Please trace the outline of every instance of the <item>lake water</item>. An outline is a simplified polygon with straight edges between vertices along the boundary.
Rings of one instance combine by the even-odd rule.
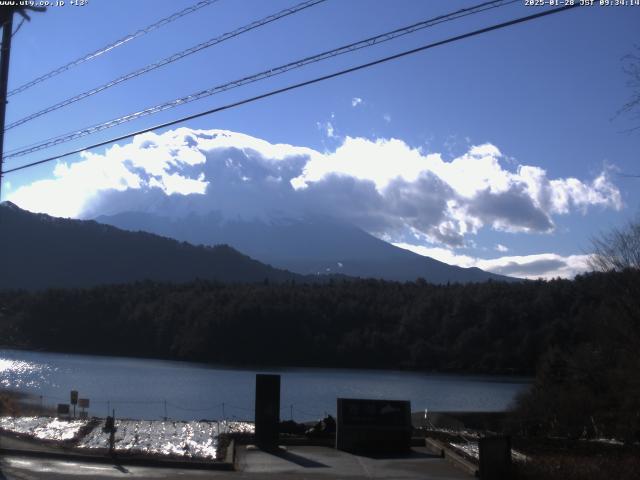
[[[165,416],[174,419],[233,419],[252,420],[256,373],[277,373],[281,375],[281,418],[302,421],[316,420],[328,413],[335,414],[337,397],[411,400],[412,411],[428,409],[435,411],[498,411],[506,409],[517,394],[528,387],[529,379],[520,377],[448,375],[393,371],[294,368],[261,370],[237,369],[192,363],[143,359],[48,353],[0,349],[0,387],[35,394],[36,401],[48,406],[69,402],[69,390],[78,390],[81,398],[90,398],[89,415],[104,416],[113,408],[119,418],[158,419]]]

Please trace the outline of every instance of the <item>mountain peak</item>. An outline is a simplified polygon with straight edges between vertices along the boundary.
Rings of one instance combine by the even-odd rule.
[[[0,206],[1,208],[5,208],[16,211],[20,211],[24,210],[22,209],[12,202],[10,201],[3,201],[5,202],[0,202]]]
[[[254,220],[222,220],[222,215],[215,212],[205,215],[172,218],[138,213],[122,213],[108,217],[97,217],[96,221],[131,231],[147,231],[166,237],[195,244],[211,245],[224,243],[264,263],[304,275],[333,274],[337,273],[351,277],[374,278],[396,281],[414,281],[418,278],[423,278],[432,283],[445,284],[449,282],[481,282],[489,279],[507,281],[512,279],[475,268],[468,269],[444,263],[397,247],[373,236],[354,225],[330,217],[316,216],[299,218],[275,218],[270,221]]]

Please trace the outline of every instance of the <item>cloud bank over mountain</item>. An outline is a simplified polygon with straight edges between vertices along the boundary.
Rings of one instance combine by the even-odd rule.
[[[467,268],[476,267],[490,272],[513,277],[534,279],[541,278],[571,278],[588,270],[589,266],[588,262],[589,256],[584,254],[563,256],[553,253],[547,253],[518,256],[514,255],[488,259],[477,258],[472,256],[456,254],[450,249],[439,247],[428,247],[403,243],[395,243],[394,245],[424,256],[430,257],[443,262]]]
[[[103,154],[83,153],[81,161],[56,165],[53,178],[37,181],[17,189],[8,196],[9,200],[28,210],[68,217],[87,218],[127,211],[140,211],[172,216],[219,211],[228,218],[263,218],[326,215],[350,222],[379,237],[417,251],[428,246],[451,252],[453,248],[462,246],[483,228],[509,232],[546,233],[555,230],[554,217],[593,208],[622,209],[621,194],[604,171],[593,179],[551,178],[541,167],[526,165],[508,168],[499,149],[491,144],[472,146],[465,154],[447,161],[439,153],[427,153],[398,139],[374,139],[345,137],[335,151],[322,153],[306,147],[270,143],[244,134],[221,130],[196,130],[181,128],[158,135],[153,133],[136,136],[130,144],[112,146]],[[473,265],[503,274],[533,273],[524,276],[542,276],[549,271],[561,271],[563,276],[579,270],[577,261],[547,255],[543,258],[506,257],[495,259],[490,268],[477,263]],[[463,266],[463,257],[453,258]]]

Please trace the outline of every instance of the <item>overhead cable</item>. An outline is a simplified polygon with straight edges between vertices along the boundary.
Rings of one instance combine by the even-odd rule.
[[[216,37],[165,58],[161,60],[116,78],[104,84],[93,88],[57,103],[9,124],[5,127],[5,131],[16,127],[46,114],[67,106],[94,95],[126,81],[133,79],[186,57],[202,50],[218,44],[245,33],[318,4],[327,0],[306,0],[306,1],[268,16],[232,31]]]
[[[125,36],[111,43],[40,76],[10,91],[6,96],[11,96],[22,92],[38,84],[54,77],[77,66],[94,59],[152,31],[162,27],[186,15],[193,13],[202,8],[217,2],[221,0],[201,0],[195,4],[160,20],[150,25]]]
[[[112,127],[189,103],[226,91],[269,78],[299,68],[328,59],[395,39],[423,29],[513,3],[520,0],[494,0],[433,18],[330,50],[238,79],[198,92],[150,107],[115,119],[51,138],[46,140],[10,151],[5,154],[5,159],[21,156],[90,135]]]
[[[215,108],[133,132],[78,149],[33,162],[0,172],[0,174],[11,173],[39,165],[122,140],[141,134],[175,125],[186,121],[227,110],[286,92],[334,78],[378,65],[433,48],[461,40],[543,17],[563,12],[580,6],[580,4],[573,4],[547,10],[501,23],[425,45],[353,67],[281,88]]]

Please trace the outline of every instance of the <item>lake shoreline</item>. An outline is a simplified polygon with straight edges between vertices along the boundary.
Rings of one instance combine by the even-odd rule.
[[[223,366],[172,360],[71,354],[26,350],[0,349],[0,383],[3,387],[36,395],[38,404],[54,408],[61,403],[69,403],[69,391],[80,391],[80,397],[91,399],[90,415],[103,415],[115,408],[119,417],[150,419],[165,417],[180,419],[227,418],[250,419],[253,415],[256,373],[278,373],[282,379],[281,400],[282,418],[308,421],[336,411],[336,398],[368,398],[410,400],[414,411],[432,410],[447,411],[502,411],[512,404],[517,395],[529,388],[532,379],[523,377],[474,374],[468,375],[440,372],[432,373],[384,369],[359,369],[337,368]]]
[[[42,353],[58,355],[82,355],[112,359],[148,360],[166,362],[177,362],[187,365],[218,369],[262,371],[293,371],[301,369],[310,370],[354,370],[366,372],[392,372],[421,373],[427,375],[440,375],[445,376],[452,375],[486,377],[501,377],[505,379],[511,379],[515,382],[532,382],[534,378],[534,373],[529,374],[501,371],[484,371],[456,369],[448,370],[429,370],[403,367],[399,366],[380,367],[347,366],[328,363],[324,365],[314,364],[298,365],[270,363],[255,364],[231,363],[210,363],[205,361],[193,360],[164,356],[139,356],[127,354],[115,354],[54,350],[7,345],[0,344],[0,352],[6,350],[13,351]]]

